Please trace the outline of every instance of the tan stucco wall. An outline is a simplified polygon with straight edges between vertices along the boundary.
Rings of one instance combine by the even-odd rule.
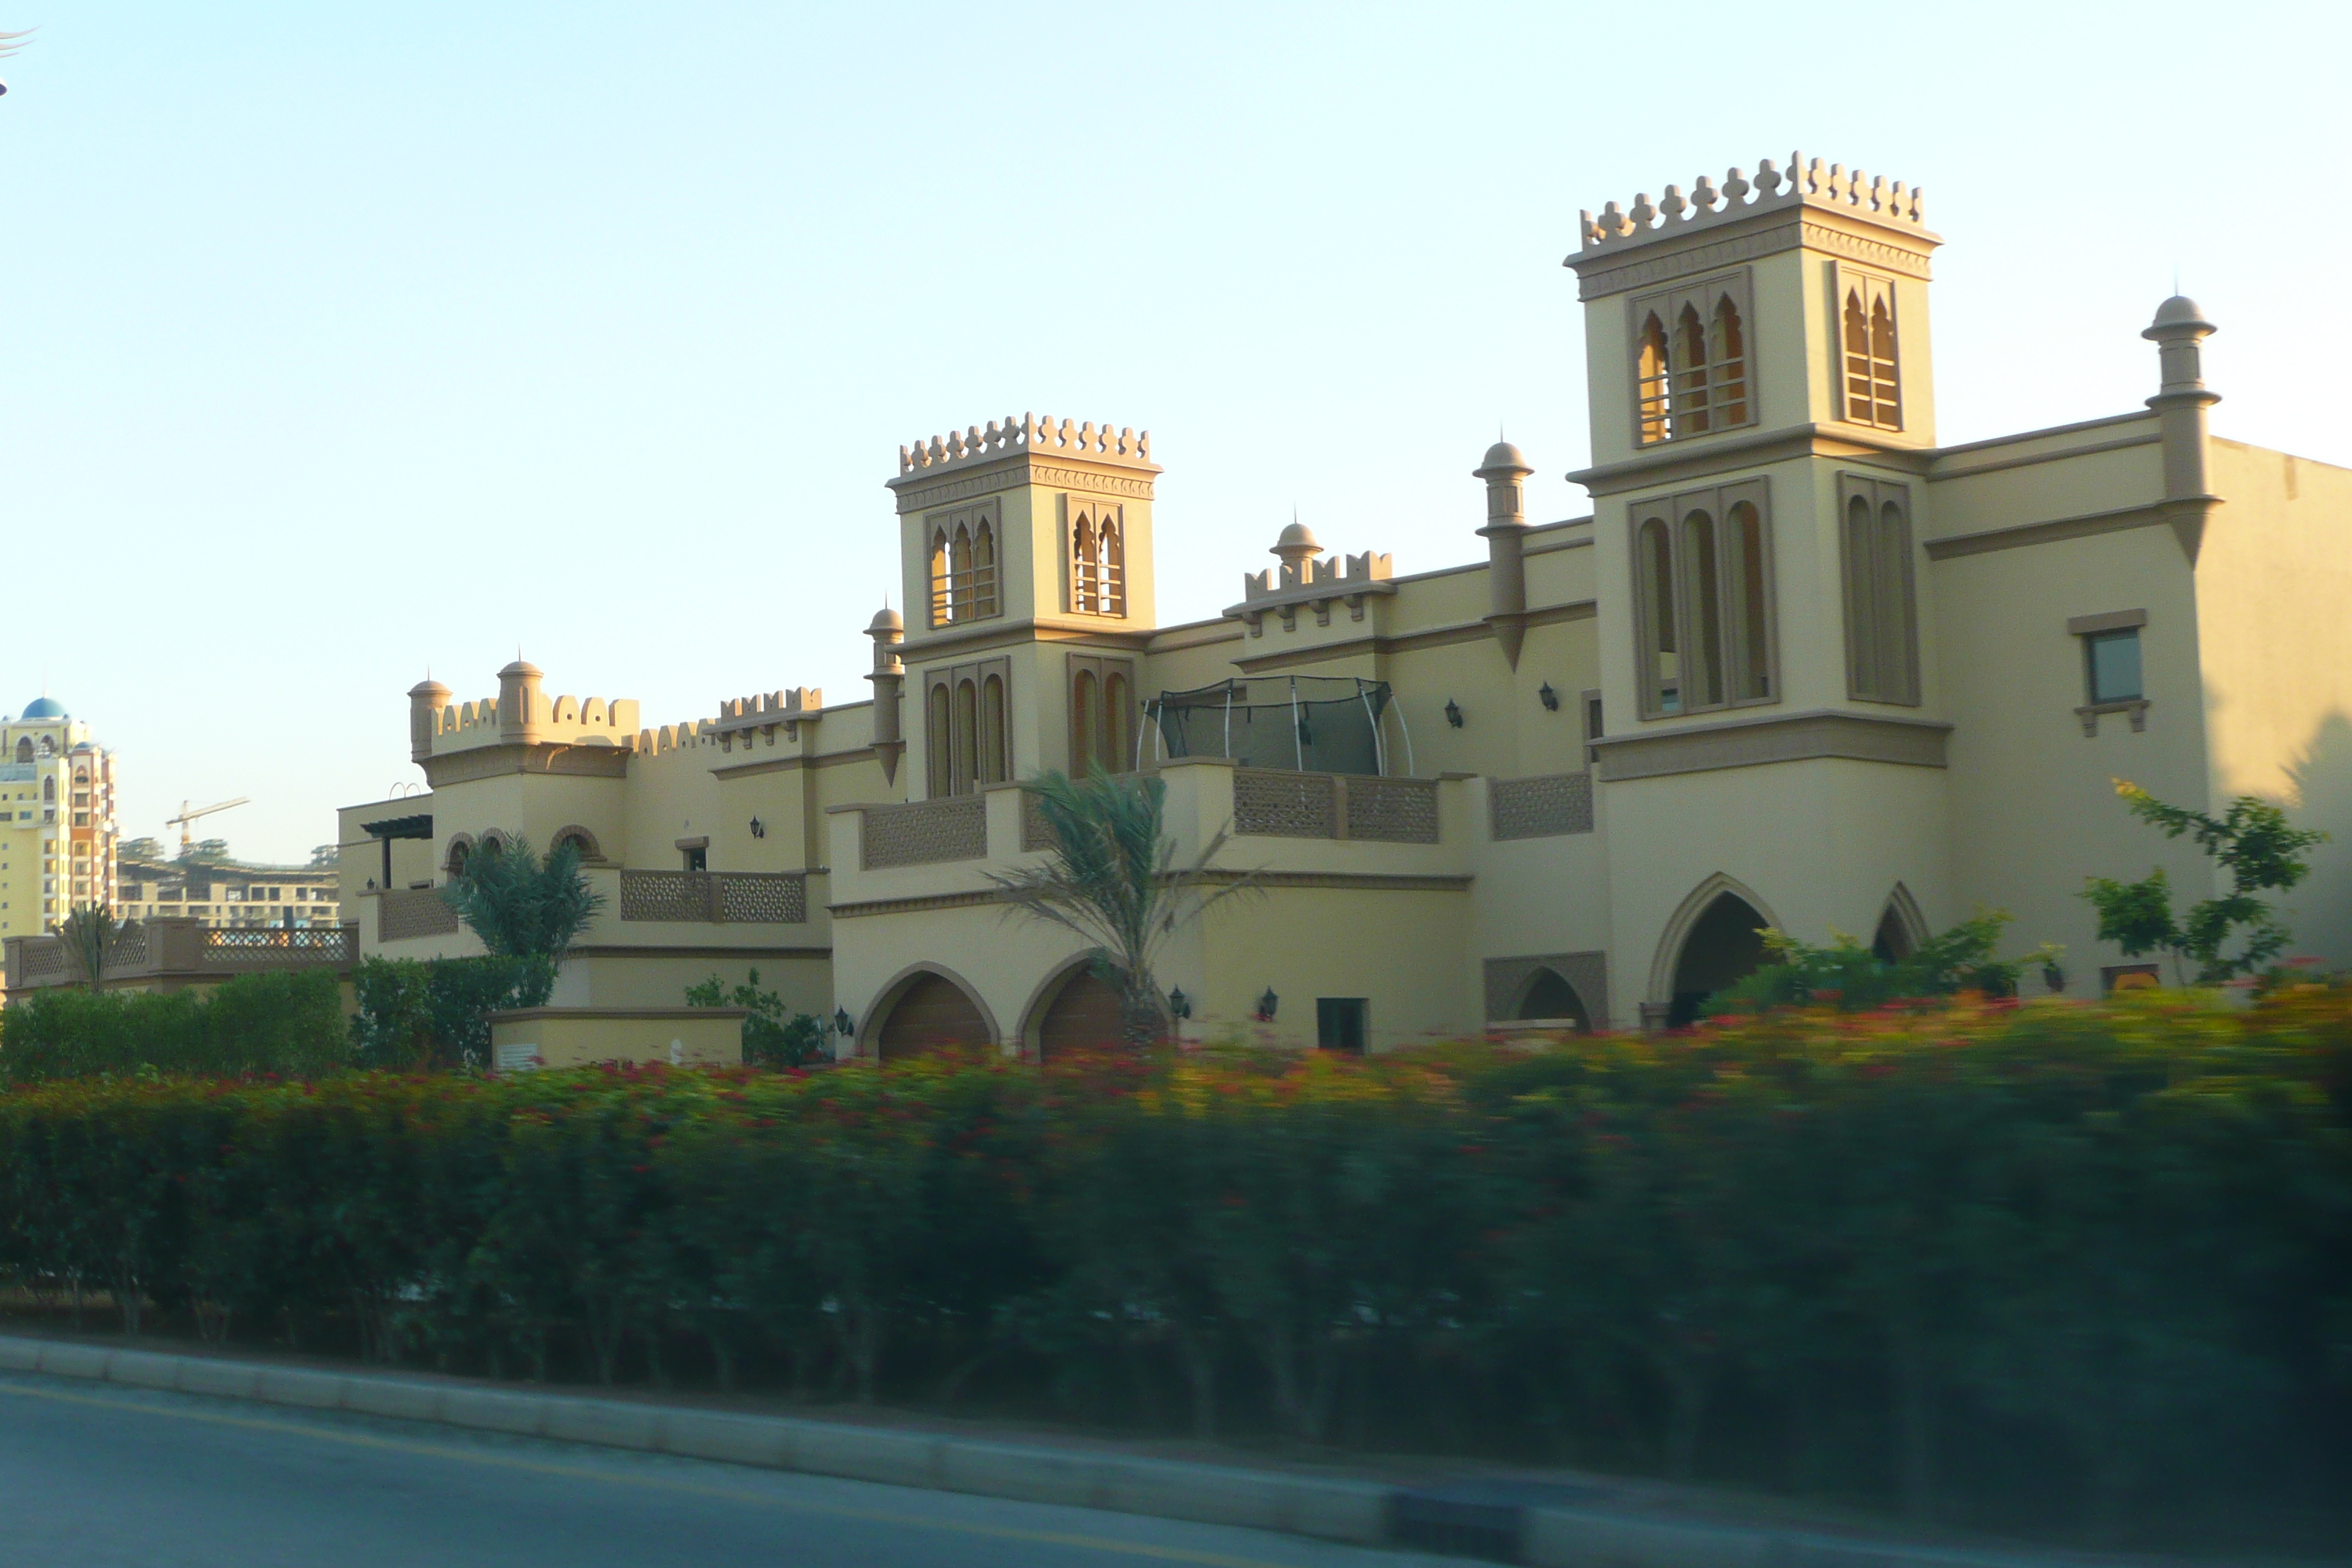
[[[522,1014],[492,1016],[492,1071],[514,1070],[517,1054],[528,1052],[537,1066],[553,1069],[611,1062],[708,1066],[741,1065],[741,1013],[730,1010],[688,1010],[680,1008],[634,1016],[595,1010],[566,1016],[562,1009],[534,1010]]]

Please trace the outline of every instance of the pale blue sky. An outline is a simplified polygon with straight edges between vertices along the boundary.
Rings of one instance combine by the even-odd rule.
[[[1935,309],[1941,439],[1950,442],[2127,410],[2154,388],[2154,353],[2135,335],[2179,276],[2223,329],[2208,351],[2221,433],[2347,464],[2346,20],[2337,6],[1242,5],[141,5],[14,0],[0,26],[40,26],[0,99],[0,438],[12,612],[0,621],[0,712],[50,687],[126,758],[125,834],[157,834],[179,799],[255,798],[213,824],[241,854],[296,858],[332,835],[332,808],[409,779],[403,693],[425,669],[473,698],[520,644],[556,690],[638,697],[647,723],[711,714],[721,697],[802,683],[861,696],[866,621],[895,578],[887,479],[900,442],[1025,409],[1150,428],[1165,468],[1157,511],[1163,620],[1214,615],[1296,506],[1329,548],[1391,550],[1404,573],[1476,554],[1476,458],[1502,419],[1538,468],[1533,510],[1580,514],[1585,411],[1572,275],[1576,210],[1801,150],[1925,186],[1940,252]]]

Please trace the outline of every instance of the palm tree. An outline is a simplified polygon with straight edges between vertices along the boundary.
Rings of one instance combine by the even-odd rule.
[[[1206,869],[1230,835],[1221,829],[1187,867],[1174,865],[1175,846],[1163,832],[1164,783],[1142,774],[1109,775],[1097,764],[1083,781],[1050,770],[1021,786],[1035,800],[1055,843],[1045,864],[990,875],[1017,913],[1066,929],[1093,944],[1095,971],[1120,992],[1125,1031],[1129,1044],[1148,1044],[1167,1038],[1171,1019],[1153,973],[1155,957],[1168,938],[1224,900],[1255,889],[1249,876],[1227,881]]]
[[[443,898],[494,955],[545,959],[551,965],[559,964],[572,942],[586,929],[605,901],[581,873],[578,845],[567,838],[542,860],[526,840],[515,836],[495,849],[486,846],[467,858],[463,873],[442,889]]]
[[[80,967],[87,984],[94,994],[104,991],[104,964],[117,936],[124,928],[103,904],[87,903],[75,906],[58,928],[58,934]]]

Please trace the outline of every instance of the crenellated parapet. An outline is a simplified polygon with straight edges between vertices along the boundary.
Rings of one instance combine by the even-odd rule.
[[[1570,258],[1570,265],[1596,252],[1645,244],[1726,224],[1760,213],[1806,206],[1836,211],[1893,228],[1913,230],[1932,240],[1924,227],[1923,191],[1876,176],[1792,153],[1785,169],[1769,159],[1761,161],[1752,180],[1738,167],[1730,168],[1719,186],[1706,175],[1699,176],[1687,197],[1677,184],[1666,185],[1663,198],[1654,205],[1647,193],[1638,195],[1628,210],[1608,202],[1597,218],[1590,210],[1580,213],[1580,255]]]
[[[795,688],[722,700],[713,730],[722,735],[814,719],[823,706],[822,689]]]
[[[1325,556],[1312,531],[1296,521],[1286,528],[1269,552],[1279,557],[1280,565],[1244,576],[1244,601],[1227,607],[1223,614],[1244,620],[1254,636],[1262,633],[1264,613],[1276,610],[1289,626],[1301,605],[1314,605],[1319,624],[1328,624],[1333,601],[1345,601],[1354,619],[1362,620],[1366,595],[1393,594],[1391,555],[1382,552]]]
[[[626,749],[635,743],[639,720],[636,700],[562,695],[545,702],[543,716],[528,732],[527,743],[601,746]],[[433,754],[511,742],[500,720],[499,700],[487,698],[428,710],[426,721]]]
[[[1392,576],[1392,554],[1367,552],[1360,554],[1288,561],[1244,577],[1244,605],[1262,600],[1333,597],[1363,593],[1370,584],[1385,583]]]
[[[1158,470],[1151,462],[1150,433],[1062,419],[1024,414],[1016,420],[1013,416],[940,436],[898,449],[901,477],[1018,455],[1085,458]]]

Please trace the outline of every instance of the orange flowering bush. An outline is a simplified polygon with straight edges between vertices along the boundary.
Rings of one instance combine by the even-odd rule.
[[[486,1078],[358,1072],[318,1079],[81,1077],[0,1094],[0,1268],[58,1302],[104,1291],[133,1332],[162,1326],[507,1375],[699,1381],[1331,1444],[1444,1448],[1726,1479],[2005,1528],[2175,1542],[2268,1525],[2278,1546],[2342,1530],[2352,1408],[2352,992],[2287,987],[2244,1009],[2167,992],[2105,1005],[1971,1002],[1864,1013],[1784,1010],[1670,1036],[1581,1037],[1534,1051],[1463,1043],[1370,1060],[1237,1050],[1022,1064],[943,1058],[802,1073],[630,1068]]]

